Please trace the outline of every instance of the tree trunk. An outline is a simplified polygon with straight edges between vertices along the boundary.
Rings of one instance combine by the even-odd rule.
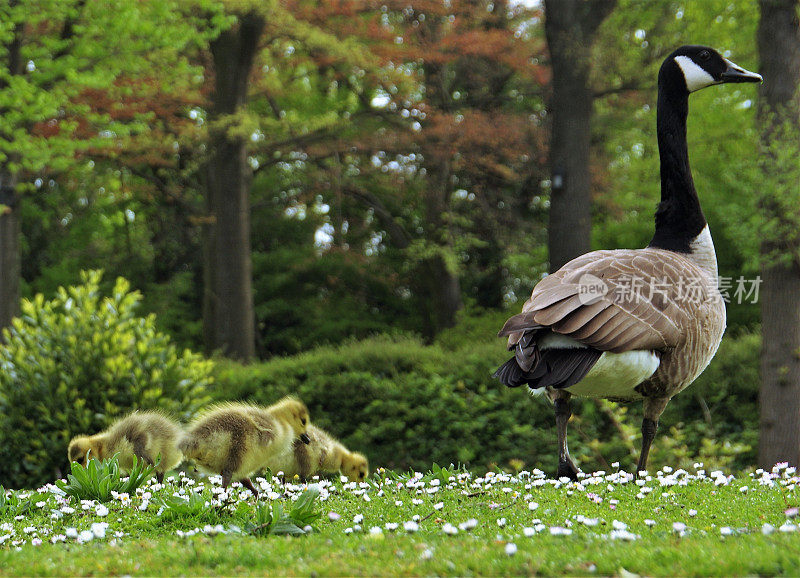
[[[782,239],[767,239],[762,243],[761,292],[762,340],[761,366],[759,464],[767,469],[778,462],[787,462],[795,466],[800,465],[800,305],[796,297],[800,294],[800,267],[798,263],[800,247],[790,246]],[[798,16],[800,0],[760,0],[761,17],[757,34],[761,73],[766,80],[760,89],[759,110],[764,150],[781,138],[781,126],[787,123],[796,127],[800,118],[800,104],[798,94],[800,86],[800,23]],[[784,215],[765,198],[763,207],[766,219],[788,219],[796,223],[798,215]],[[765,182],[771,182],[770,175],[780,168],[775,158],[768,153],[763,158]],[[794,257],[787,261],[775,262],[775,253],[790,254]],[[797,141],[786,145],[798,148]]]
[[[431,162],[429,167],[430,183],[425,192],[425,227],[428,232],[428,240],[438,244],[441,252],[425,258],[420,264],[419,270],[421,287],[424,288],[422,298],[428,311],[424,332],[426,337],[431,339],[442,330],[455,325],[458,311],[463,307],[460,279],[457,271],[452,264],[448,265],[445,255],[454,252],[449,238],[451,233],[443,219],[449,208],[451,169],[451,160],[448,155]]]
[[[455,325],[458,311],[463,307],[460,282],[458,275],[450,270],[443,256],[437,255],[427,258],[422,261],[417,269],[419,284],[423,298],[423,306],[427,313],[423,330],[426,338],[431,339],[442,330]]]
[[[781,265],[762,265],[761,275],[762,281],[761,294],[762,336],[760,410],[759,465],[767,469],[779,462],[787,462],[796,466],[800,464],[800,308],[796,298],[800,293],[800,267]]]
[[[593,97],[589,82],[592,46],[597,29],[614,7],[616,0],[545,0],[545,28],[552,68],[552,98],[549,109],[552,119],[550,158],[552,191],[550,199],[548,241],[550,270],[555,271],[572,259],[590,250],[591,234],[591,197],[590,146]]]
[[[17,176],[8,170],[7,163],[0,166],[0,330],[10,325],[11,321],[19,312],[21,264],[21,247],[20,238],[21,232],[20,197],[17,188]],[[16,23],[11,37],[3,47],[7,57],[5,74],[0,77],[0,88],[5,88],[8,83],[7,77],[12,77],[23,73],[23,60],[21,55],[23,23]],[[19,160],[14,154],[5,163],[14,162]],[[6,107],[0,107],[0,116],[6,114]],[[10,3],[11,8],[19,3],[15,1]]]
[[[426,338],[431,339],[442,330],[455,325],[457,314],[463,306],[459,273],[453,265],[449,266],[445,255],[453,252],[450,226],[443,218],[450,209],[449,201],[451,193],[452,154],[449,137],[445,135],[437,150],[426,163],[429,179],[424,191],[425,231],[427,241],[438,246],[440,252],[423,258],[417,268],[419,295],[422,308],[427,310],[423,331]],[[448,68],[447,64],[426,62],[424,70],[426,95],[435,108],[445,113],[452,113],[452,99],[448,79]],[[438,41],[442,32],[440,24],[431,22],[425,23],[429,34]]]
[[[12,320],[19,312],[20,288],[20,221],[19,200],[14,177],[4,170],[0,168],[0,329],[9,326]]]
[[[247,98],[249,79],[264,24],[260,17],[250,14],[239,18],[239,24],[221,34],[210,46],[214,67],[215,80],[210,119],[210,155],[207,174],[207,203],[209,218],[205,234],[204,261],[204,335],[207,351],[221,351],[224,355],[245,360],[253,357],[255,352],[255,330],[252,281],[249,192],[252,173],[247,157],[247,138],[229,129],[235,123],[235,114],[242,112]]]

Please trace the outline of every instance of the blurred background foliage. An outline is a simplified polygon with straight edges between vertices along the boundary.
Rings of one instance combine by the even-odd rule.
[[[0,376],[0,401],[8,417],[30,411],[11,402],[34,387],[74,387],[76,392],[49,402],[61,412],[49,430],[44,415],[27,425],[49,439],[30,460],[58,454],[44,468],[7,470],[14,457],[0,454],[5,485],[44,483],[58,470],[68,436],[101,428],[122,410],[162,403],[185,415],[205,396],[270,403],[287,392],[302,396],[315,421],[369,457],[374,466],[427,469],[432,462],[555,470],[555,435],[551,408],[521,390],[502,389],[490,374],[508,356],[496,333],[509,313],[516,312],[547,268],[549,66],[540,3],[511,1],[322,3],[293,0],[280,3],[281,16],[260,42],[245,118],[238,126],[250,139],[253,288],[258,360],[246,365],[219,359],[214,370],[187,352],[186,368],[198,388],[193,399],[164,390],[158,403],[147,394],[148,380],[133,379],[124,398],[109,407],[107,378],[77,379],[96,357],[77,357],[69,368],[43,368],[34,380]],[[205,46],[217,31],[230,25],[223,2],[201,1],[180,24],[183,37],[171,47],[162,33],[158,47],[182,64],[171,73],[121,67],[109,90],[80,89],[71,99],[120,127],[104,136],[108,143],[68,148],[69,161],[28,168],[22,213],[22,294],[41,312],[59,287],[80,286],[96,295],[128,291],[113,280],[123,276],[135,292],[135,309],[151,336],[139,346],[165,352],[174,365],[178,347],[202,350],[204,186],[211,73]],[[592,156],[594,248],[639,247],[649,242],[659,185],[655,126],[656,72],[663,58],[681,43],[714,45],[745,68],[757,69],[754,38],[759,13],[756,1],[621,0],[601,28],[592,50],[595,103]],[[728,333],[714,362],[665,412],[651,464],[744,468],[756,461],[759,305],[734,299],[728,306]],[[739,87],[694,95],[689,122],[690,153],[697,187],[715,239],[722,278],[755,277],[761,223],[753,216],[757,183],[754,89]],[[584,469],[608,469],[613,461],[632,468],[641,408],[584,401],[575,410],[572,452]],[[28,329],[18,326],[0,348],[8,359],[29,347],[25,363],[64,351],[61,340],[13,346],[13,334]],[[441,322],[431,283],[455,288],[456,326]],[[0,429],[0,448],[7,448],[21,426],[6,416]],[[82,279],[80,271],[98,268],[106,274]],[[101,318],[85,311],[86,332]],[[187,10],[178,3],[162,9],[180,14]],[[47,371],[70,373],[58,382]]]

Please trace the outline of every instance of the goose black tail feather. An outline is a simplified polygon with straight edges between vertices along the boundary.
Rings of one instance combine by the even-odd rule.
[[[538,358],[533,366],[527,372],[520,366],[515,355],[503,365],[492,375],[508,387],[518,387],[526,383],[532,390],[548,386],[559,389],[570,387],[584,378],[604,352],[591,348],[572,348],[570,349],[549,349],[542,351],[538,351]]]
[[[498,379],[505,385],[509,387],[518,387],[527,383],[526,375],[517,362],[514,356],[505,363],[499,367],[493,375],[493,377]]]

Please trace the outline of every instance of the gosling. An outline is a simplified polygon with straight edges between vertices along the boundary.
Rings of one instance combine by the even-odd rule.
[[[135,411],[118,420],[103,432],[90,436],[75,436],[68,445],[68,459],[86,466],[89,460],[95,458],[101,461],[119,453],[118,462],[121,470],[131,472],[134,456],[150,465],[156,464],[156,477],[159,483],[163,482],[165,473],[178,465],[184,458],[177,446],[184,432],[179,424],[162,413],[154,411]]]
[[[327,432],[311,424],[308,429],[309,444],[302,444],[295,441],[293,445],[293,451],[289,463],[283,464],[285,475],[290,477],[297,475],[302,478],[306,479],[318,473],[340,473],[344,475],[351,481],[362,481],[369,475],[368,460],[363,454],[349,451],[346,447]]]
[[[257,497],[258,492],[249,477],[254,472],[268,465],[273,457],[290,449],[295,439],[306,445],[310,441],[306,432],[310,422],[307,406],[294,397],[288,397],[267,408],[241,403],[225,403],[212,407],[195,421],[179,446],[186,458],[192,459],[205,470],[222,475],[222,487],[227,488],[231,481],[239,481]]]

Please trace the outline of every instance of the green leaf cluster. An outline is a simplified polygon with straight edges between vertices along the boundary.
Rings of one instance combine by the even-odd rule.
[[[178,91],[190,83],[197,68],[190,64],[184,54],[187,47],[201,41],[204,31],[199,29],[193,17],[182,14],[179,2],[127,2],[123,0],[109,0],[105,2],[55,2],[51,0],[31,0],[24,2],[0,2],[0,56],[4,64],[0,68],[0,165],[13,173],[21,171],[59,171],[74,165],[79,153],[89,149],[110,149],[129,135],[149,128],[143,118],[115,119],[90,99],[89,95],[102,95],[114,100],[125,94],[125,83],[117,83],[122,78],[140,80],[159,75]],[[24,63],[22,70],[14,70],[9,64],[16,59]],[[12,57],[11,47],[17,45],[20,54]],[[45,124],[52,130],[38,130]]]
[[[6,490],[3,485],[0,485],[0,519],[12,518],[19,515],[23,515],[33,508],[33,499],[21,499],[18,493]]]
[[[305,528],[311,525],[322,516],[315,508],[315,504],[320,492],[318,488],[312,485],[298,497],[287,513],[284,508],[283,502],[277,501],[270,504],[263,502],[258,502],[254,510],[252,522],[247,524],[246,530],[256,536],[281,535],[301,535],[306,533]]]
[[[210,382],[211,362],[188,350],[178,351],[168,336],[156,330],[154,316],[141,317],[136,314],[142,295],[131,290],[127,281],[119,277],[107,296],[100,289],[102,274],[98,271],[82,272],[82,285],[59,288],[55,298],[47,300],[40,294],[22,303],[20,316],[3,333],[4,343],[0,348],[0,451],[0,477],[11,486],[39,485],[60,475],[67,467],[66,446],[73,435],[102,431],[115,419],[135,409],[161,409],[186,420],[208,399],[204,391]]]
[[[118,455],[116,454],[109,459],[101,461],[94,459],[90,459],[86,467],[76,462],[71,462],[71,473],[67,477],[67,481],[61,480],[55,480],[55,485],[69,496],[78,500],[96,500],[104,503],[113,499],[112,492],[132,494],[152,475],[156,465],[148,465],[143,461],[139,461],[133,455],[133,465],[127,478],[122,476],[118,462]]]
[[[191,491],[188,497],[184,497],[177,495],[171,495],[160,498],[156,501],[163,509],[162,514],[166,519],[170,519],[174,517],[179,518],[198,517],[208,512],[209,508],[207,498],[201,493]]]

